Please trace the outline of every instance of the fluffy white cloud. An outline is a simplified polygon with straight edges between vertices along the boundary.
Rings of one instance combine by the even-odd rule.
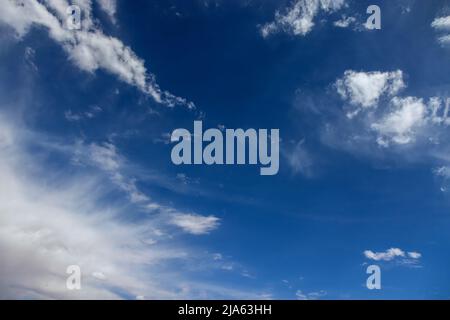
[[[295,35],[304,36],[310,32],[314,26],[314,18],[320,13],[318,12],[331,13],[341,9],[346,4],[346,0],[297,0],[283,13],[277,11],[275,15],[275,20],[262,26],[260,30],[263,37],[266,37],[274,33],[281,31],[291,33]]]
[[[450,44],[450,35],[447,33],[450,32],[450,16],[446,16],[448,17],[441,17],[437,18],[433,21],[431,25],[436,31],[441,32],[441,34],[438,38],[438,40],[442,45]]]
[[[51,38],[61,45],[68,55],[70,60],[79,68],[88,72],[94,72],[98,69],[102,69],[116,76],[121,80],[136,87],[144,93],[150,95],[156,101],[171,107],[178,105],[184,105],[194,109],[194,104],[182,98],[160,89],[152,74],[148,73],[143,60],[136,55],[131,49],[116,38],[105,35],[93,22],[92,13],[92,4],[90,0],[77,0],[70,3],[80,6],[82,13],[82,28],[78,30],[69,30],[66,25],[67,16],[66,9],[70,6],[67,0],[51,0],[43,2],[35,0],[24,1],[18,0],[8,0],[3,3],[0,13],[0,22],[13,28],[20,38],[27,33],[32,26],[39,26],[47,29]],[[108,8],[110,13],[114,7],[110,1],[100,1],[102,8]]]
[[[412,145],[419,137],[423,141],[432,141],[432,137],[427,135],[450,124],[448,116],[450,108],[450,100],[437,97],[432,97],[426,101],[422,98],[410,96],[402,97],[398,93],[406,87],[401,70],[390,72],[355,72],[350,70],[345,72],[343,77],[335,82],[335,88],[342,99],[348,103],[343,107],[346,111],[347,125],[358,130],[362,130],[366,132],[355,132],[359,139],[366,141],[370,139],[377,142],[378,146],[387,147],[394,145]]]
[[[195,235],[199,235],[206,234],[213,230],[217,228],[219,224],[219,218],[212,216],[203,216],[195,214],[184,214],[178,213],[173,215],[171,222],[174,225],[179,227],[184,230],[184,231]]]
[[[391,248],[383,252],[374,252],[370,250],[367,250],[363,253],[366,258],[370,260],[379,261],[391,261],[397,258],[404,258],[408,256],[410,258],[415,260],[420,259],[422,255],[420,253],[412,251],[413,252],[406,252],[398,248]]]
[[[344,99],[349,101],[353,105],[357,107],[368,108],[376,106],[380,99],[383,95],[392,96],[396,94],[406,86],[403,80],[403,74],[401,70],[390,72],[358,72],[351,70],[347,70],[344,74],[343,78],[337,80],[335,85],[338,93]]]
[[[379,122],[373,123],[371,127],[379,134],[378,141],[380,145],[385,145],[392,141],[393,142],[399,144],[406,144],[412,142],[416,134],[415,130],[418,129],[426,123],[427,111],[427,107],[421,98],[410,97],[402,98],[394,97],[391,102],[393,110],[388,112]]]
[[[437,18],[431,23],[432,27],[438,30],[449,30],[450,32],[450,16],[446,16],[448,17],[443,17]]]

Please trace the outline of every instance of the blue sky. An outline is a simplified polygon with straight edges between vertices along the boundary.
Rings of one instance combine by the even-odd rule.
[[[205,0],[153,1],[88,0],[68,1],[6,1],[0,15],[0,250],[1,254],[0,297],[7,298],[245,299],[449,299],[450,223],[450,148],[447,115],[450,61],[450,7],[447,1],[404,0],[400,1],[312,0],[276,1]],[[175,166],[171,160],[170,132],[178,128],[193,129],[193,121],[202,119],[204,128],[280,128],[280,172],[275,176],[260,176],[256,166]],[[70,3],[81,7],[82,29],[74,31],[65,27],[65,9]],[[83,277],[81,291],[68,291],[65,287],[68,265],[80,265]],[[366,289],[366,268],[373,263],[382,267],[382,290]],[[368,30],[366,8],[373,3],[381,8],[382,30]]]

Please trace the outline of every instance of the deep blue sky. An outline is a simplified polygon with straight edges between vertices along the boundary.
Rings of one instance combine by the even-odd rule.
[[[122,1],[118,0],[115,25],[96,5],[93,10],[104,33],[118,38],[141,58],[161,88],[195,103],[196,111],[182,106],[168,108],[102,69],[89,73],[77,67],[58,43],[49,37],[46,29],[36,26],[18,40],[8,26],[0,26],[0,96],[2,113],[17,120],[22,128],[50,137],[69,147],[80,139],[86,144],[111,142],[128,162],[127,170],[140,190],[159,203],[181,211],[215,216],[221,220],[218,228],[205,235],[177,234],[176,241],[198,252],[219,253],[233,265],[232,271],[217,267],[196,271],[199,260],[174,268],[194,279],[235,289],[264,293],[278,299],[296,299],[299,291],[306,295],[319,292],[321,299],[404,299],[433,298],[446,299],[450,297],[450,203],[444,179],[432,173],[436,167],[446,166],[446,160],[422,145],[381,148],[373,144],[349,148],[324,137],[324,130],[328,125],[337,127],[336,140],[343,140],[352,127],[342,125],[339,114],[347,107],[332,85],[348,70],[368,72],[402,70],[406,87],[400,96],[428,97],[449,95],[450,50],[437,41],[438,32],[430,26],[436,17],[445,16],[450,10],[447,1],[348,1],[348,7],[331,14],[320,13],[314,18],[315,26],[308,34],[301,36],[282,31],[265,38],[261,36],[260,27],[273,20],[275,11],[288,8],[290,1]],[[256,166],[174,166],[170,159],[171,144],[167,144],[167,134],[178,128],[193,129],[193,120],[200,119],[206,129],[223,125],[229,128],[279,128],[281,138],[280,173],[274,177],[260,176]],[[382,8],[382,30],[372,31],[333,27],[343,13],[365,23],[367,6],[376,3]],[[75,166],[65,157],[37,147],[29,147],[42,167],[68,174],[91,168]],[[370,261],[362,254],[366,250],[384,252],[391,247],[421,253],[421,258],[412,265],[402,263],[401,257],[388,261]],[[379,264],[382,270],[382,290],[369,291],[365,286],[367,264]],[[139,223],[149,215],[130,203],[123,219]],[[67,120],[67,111],[77,115],[92,109],[94,105],[103,110],[92,119]],[[112,190],[102,201],[112,204],[125,196],[121,190]],[[298,156],[300,164],[307,163],[307,170],[296,170],[288,160]],[[27,48],[33,48],[34,72],[25,56]]]

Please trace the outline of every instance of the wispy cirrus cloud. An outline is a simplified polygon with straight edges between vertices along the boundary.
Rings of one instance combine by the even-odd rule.
[[[67,299],[124,298],[117,290],[121,291],[131,297],[138,295],[176,297],[176,290],[157,284],[152,275],[157,270],[150,265],[186,256],[186,250],[172,246],[157,248],[150,239],[162,240],[155,231],[158,227],[156,223],[149,220],[145,223],[125,223],[118,218],[123,214],[120,209],[100,205],[99,199],[108,191],[102,187],[101,178],[97,176],[67,175],[60,173],[49,175],[47,169],[40,166],[27,151],[27,134],[13,126],[1,116],[0,151],[0,222],[0,250],[2,254],[2,267],[0,273],[0,297],[5,298],[63,298]],[[79,265],[82,271],[82,291],[68,291],[65,286],[67,266],[74,264]],[[140,281],[144,276],[148,281]],[[47,178],[52,181],[44,183]],[[97,276],[103,274],[102,280]]]
[[[110,142],[97,143],[93,142],[88,144],[82,141],[78,140],[72,149],[74,150],[71,156],[73,163],[92,166],[105,173],[113,184],[120,190],[125,193],[130,201],[146,212],[159,213],[161,220],[166,224],[175,226],[187,233],[195,235],[205,235],[218,228],[220,219],[213,215],[206,216],[195,213],[186,213],[176,209],[172,206],[164,205],[153,199],[148,195],[141,191],[137,184],[137,180],[128,169],[129,165],[127,159],[121,154],[116,146]]]
[[[113,202],[104,202],[111,196],[111,187],[104,178],[104,174],[121,173],[125,182],[131,182],[124,168],[127,161],[113,144],[82,144],[77,151],[82,164],[93,168],[78,167],[79,170],[56,169],[39,160],[32,150],[38,147],[41,155],[53,156],[57,153],[70,158],[72,146],[59,145],[50,137],[30,131],[0,113],[0,250],[2,254],[2,267],[0,273],[0,297],[18,299],[32,298],[43,299],[133,299],[137,298],[156,299],[172,299],[212,297],[223,298],[264,297],[257,292],[228,288],[219,284],[196,280],[195,276],[189,268],[180,269],[180,265],[203,265],[207,268],[223,272],[230,263],[217,263],[216,258],[200,253],[177,240],[177,233],[173,233],[173,225],[190,234],[203,235],[213,231],[218,225],[219,219],[213,216],[203,216],[196,214],[184,214],[171,207],[159,205],[148,198],[139,200],[142,207],[135,209],[115,197]],[[79,265],[82,273],[82,289],[73,291],[66,289],[67,270],[68,265]],[[145,214],[138,218],[130,219],[130,214],[137,211],[145,212],[144,206],[152,206],[152,215]],[[135,189],[119,189],[129,194],[142,191],[134,184]]]

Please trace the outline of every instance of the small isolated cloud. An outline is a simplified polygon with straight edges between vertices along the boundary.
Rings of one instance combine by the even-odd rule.
[[[339,10],[346,5],[346,0],[296,0],[291,6],[282,12],[278,11],[276,12],[274,21],[261,26],[260,31],[263,37],[266,37],[270,35],[281,31],[298,36],[304,36],[310,32],[315,25],[314,20],[319,13],[324,13],[329,14]]]
[[[441,177],[447,179],[449,179],[450,177],[450,167],[444,166],[433,169],[433,172],[436,176]]]
[[[398,248],[391,248],[384,252],[374,252],[370,250],[368,250],[364,251],[364,254],[367,259],[378,261],[382,260],[383,261],[390,261],[396,258],[397,257],[404,257],[406,253],[402,250]]]
[[[342,18],[341,19],[334,22],[334,26],[335,26],[339,28],[347,28],[354,24],[356,22],[356,18],[352,17],[342,16]]]
[[[322,290],[315,292],[305,293],[300,290],[299,289],[296,293],[296,296],[298,300],[318,300],[323,297],[327,295],[327,292],[323,290]]]
[[[307,177],[313,176],[313,171],[314,161],[312,156],[306,148],[304,139],[298,142],[297,142],[292,146],[288,146],[282,149],[282,155],[286,158],[289,165],[291,169],[294,174],[301,174]]]
[[[186,232],[194,235],[198,235],[207,234],[218,227],[220,219],[214,216],[205,216],[194,214],[183,214],[179,213],[174,215],[173,216],[170,222],[174,225],[180,228]]]
[[[74,112],[71,110],[65,110],[64,115],[65,119],[71,122],[76,122],[87,119],[93,119],[99,115],[103,110],[101,107],[97,106],[91,106],[87,111],[81,112]]]
[[[223,260],[223,255],[220,253],[214,253],[213,256],[213,260],[218,261]]]
[[[416,259],[420,259],[422,255],[421,253],[415,252],[408,252],[408,256],[411,258]]]
[[[365,250],[363,253],[366,258],[374,261],[397,262],[401,265],[416,265],[421,261],[419,261],[422,256],[421,253],[415,251],[407,252],[399,248],[391,248],[383,252],[374,252],[370,250]]]

